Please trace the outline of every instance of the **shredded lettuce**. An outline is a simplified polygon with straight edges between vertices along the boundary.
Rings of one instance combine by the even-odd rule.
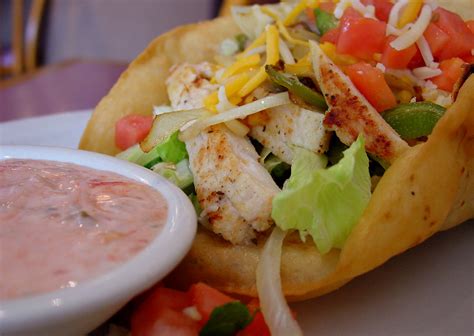
[[[133,146],[117,155],[118,158],[129,161],[150,169],[166,178],[183,190],[193,184],[193,176],[189,167],[188,154],[184,143],[178,139],[179,131],[176,131],[161,143],[156,146],[150,151],[146,153],[140,148],[139,143]]]
[[[344,157],[336,164],[326,169],[327,158],[301,148],[296,149],[290,178],[284,186],[282,191],[274,197],[272,216],[278,226],[284,230],[297,229],[302,234],[307,234],[311,235],[320,253],[328,253],[333,247],[341,249],[353,227],[358,221],[369,201],[371,194],[371,190],[369,170],[369,160],[364,149],[364,138],[360,136],[344,153]]]
[[[155,164],[152,168],[153,171],[159,174],[167,179],[177,186],[182,189],[186,188],[192,184],[193,184],[193,176],[191,171],[189,167],[189,163],[188,159],[184,159],[179,162],[175,164],[168,162],[162,162]]]
[[[179,131],[175,131],[174,133],[169,136],[166,140],[155,147],[157,153],[160,157],[163,162],[168,162],[177,163],[188,157],[188,154],[184,142],[180,141],[178,137],[179,135]]]
[[[188,157],[185,145],[178,137],[180,131],[176,131],[161,143],[156,146],[150,151],[146,153],[142,151],[139,145],[137,144],[122,152],[116,155],[118,158],[138,164],[147,168],[151,168],[156,164],[160,162],[177,163]]]

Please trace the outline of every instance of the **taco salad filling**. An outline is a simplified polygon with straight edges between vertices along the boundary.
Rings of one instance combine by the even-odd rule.
[[[269,236],[257,272],[257,283],[263,315],[273,334],[300,333],[285,303],[278,276],[282,242],[287,232],[297,232],[302,241],[312,240],[321,254],[341,248],[364,211],[378,182],[390,165],[409,148],[426,141],[438,121],[452,104],[462,76],[474,59],[474,20],[465,21],[458,15],[436,5],[434,1],[345,0],[335,1],[302,0],[271,5],[232,8],[232,17],[242,32],[232,38],[223,40],[213,59],[197,64],[184,63],[173,65],[165,82],[170,105],[153,106],[153,117],[128,115],[117,122],[115,136],[117,146],[123,150],[117,156],[148,168],[169,179],[189,195],[204,227],[235,245],[252,245],[260,235]]]

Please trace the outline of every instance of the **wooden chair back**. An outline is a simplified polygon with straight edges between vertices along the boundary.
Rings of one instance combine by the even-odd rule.
[[[0,50],[1,54],[0,73],[0,77],[9,77],[16,76],[33,71],[37,66],[37,54],[38,48],[39,32],[46,2],[46,0],[30,0],[31,4],[29,10],[25,11],[25,0],[8,0],[11,5],[11,37],[10,44]]]

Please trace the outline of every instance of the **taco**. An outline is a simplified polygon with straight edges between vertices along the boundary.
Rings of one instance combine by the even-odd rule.
[[[281,263],[281,286],[288,300],[302,300],[329,292],[425,240],[437,232],[451,228],[474,217],[474,76],[470,74],[474,37],[472,21],[466,22],[453,12],[437,6],[431,1],[341,1],[337,3],[304,0],[296,3],[233,8],[232,16],[180,27],[158,37],[133,61],[108,94],[97,106],[81,139],[80,148],[118,156],[149,168],[173,181],[189,194],[196,205],[201,224],[191,251],[168,279],[174,286],[185,287],[194,282],[203,281],[223,291],[246,296],[257,296],[257,268],[266,283],[280,280],[270,278]]]

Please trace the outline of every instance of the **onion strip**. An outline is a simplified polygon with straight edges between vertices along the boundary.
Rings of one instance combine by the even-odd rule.
[[[303,335],[302,331],[292,315],[282,291],[280,270],[281,264],[282,247],[286,232],[275,226],[270,236],[267,240],[262,250],[257,268],[256,280],[258,293],[262,312],[265,320],[273,336],[285,336],[289,335],[296,336]]]
[[[288,92],[283,92],[281,93],[265,97],[248,104],[234,108],[224,112],[208,117],[201,118],[187,128],[183,130],[179,138],[184,141],[191,139],[198,135],[203,130],[210,126],[236,119],[241,119],[266,109],[290,103]]]
[[[391,47],[399,51],[407,48],[413,44],[422,37],[424,32],[428,26],[430,22],[432,13],[431,7],[427,5],[424,5],[418,18],[411,28],[398,37],[390,43]]]

